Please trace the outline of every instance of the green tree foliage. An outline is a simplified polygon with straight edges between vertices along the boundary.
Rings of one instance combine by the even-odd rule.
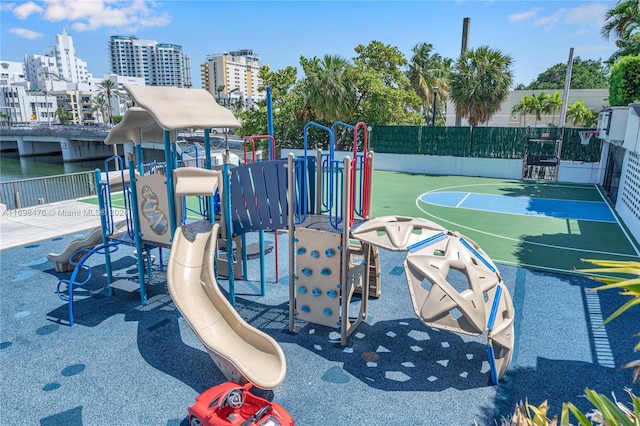
[[[572,123],[573,127],[595,127],[597,123],[598,116],[594,111],[586,107],[583,101],[576,101],[575,103],[567,107],[566,118],[567,122],[570,119]]]
[[[366,45],[359,45],[354,49],[358,56],[354,58],[354,64],[350,71],[357,93],[357,97],[353,121],[364,121],[369,124],[418,124],[422,121],[420,115],[413,112],[419,108],[420,100],[416,93],[411,88],[409,80],[401,69],[407,65],[406,59],[397,47],[386,45],[379,41],[373,41]]]
[[[601,30],[601,35],[608,40],[613,34],[616,39],[627,39],[632,33],[640,28],[640,0],[619,0],[615,7],[606,11],[604,24]]]
[[[265,86],[258,89],[263,90],[270,85],[272,92],[272,99],[274,130],[274,136],[276,140],[276,149],[287,147],[297,148],[302,146],[302,130],[303,124],[297,119],[299,112],[304,109],[304,100],[296,80],[297,72],[296,68],[290,66],[272,73],[269,66],[263,66],[258,73]],[[240,136],[256,135],[268,135],[267,120],[266,99],[257,103],[257,108],[247,110],[238,114],[243,126],[237,131]]]
[[[112,97],[120,98],[122,96],[121,92],[117,88],[117,84],[110,80],[106,79],[97,84],[99,91],[104,97],[107,103],[108,107],[108,122],[113,124],[112,116],[113,112],[112,101]]]
[[[609,95],[609,101],[611,106],[625,106],[630,103],[640,101],[640,55],[635,56],[627,56],[623,57],[613,65],[610,78]]]
[[[59,107],[56,111],[55,114],[58,118],[60,122],[60,123],[65,124],[69,123],[73,118],[71,112],[65,110]]]
[[[535,123],[536,125],[540,119],[542,114],[551,114],[552,116],[551,124],[555,124],[555,114],[559,111],[562,106],[562,97],[558,91],[555,91],[552,95],[548,95],[544,90],[539,94],[523,95],[519,103],[513,106],[511,112],[520,114],[521,118],[526,126],[526,114],[534,114],[536,119]]]
[[[571,89],[588,89],[607,88],[608,65],[599,60],[583,60],[577,57],[573,60],[571,80]],[[543,72],[531,83],[525,88],[528,90],[541,90],[560,89],[564,87],[566,77],[567,63],[557,63]]]
[[[326,55],[321,59],[315,58],[309,59],[300,57],[300,63],[305,74],[304,95],[307,105],[313,112],[315,117],[329,122],[340,121],[348,122],[354,112],[356,101],[356,91],[353,83],[350,78],[349,71],[350,65],[348,60],[336,55]]]
[[[498,50],[491,49],[487,45],[474,49],[467,50],[458,59],[453,68],[451,76],[451,86],[450,97],[455,105],[456,114],[462,117],[468,117],[471,127],[489,121],[492,115],[499,110],[501,105],[508,97],[509,89],[513,83],[512,58]]]
[[[611,65],[620,59],[625,56],[635,56],[640,55],[640,32],[630,35],[627,39],[621,40],[616,40],[615,43],[618,48],[606,62]]]
[[[0,119],[4,125],[5,122],[7,126],[10,126],[11,124],[11,119],[10,115],[2,112],[0,112]]]
[[[300,63],[304,72],[304,79],[296,81],[297,70],[293,66],[273,72],[267,67],[262,67],[259,73],[265,87],[271,86],[274,117],[274,132],[278,147],[300,148],[303,144],[303,126],[308,121],[315,121],[329,127],[335,120],[353,124],[362,120],[369,124],[419,124],[422,120],[420,114],[416,113],[420,105],[420,99],[412,89],[402,67],[408,65],[404,55],[395,47],[373,40],[367,45],[360,45],[355,48],[356,56],[352,62],[338,56],[326,55],[322,58],[301,58]],[[266,101],[257,103],[257,108],[238,114],[244,125],[239,131],[239,135],[262,134],[267,133]],[[341,138],[337,134],[336,147],[340,149],[353,142],[350,138]],[[309,146],[319,146],[320,136],[315,140],[310,131]]]
[[[106,113],[108,106],[103,93],[99,94],[93,98],[92,103],[92,108],[100,113],[100,114],[102,118],[102,122],[106,123],[107,113]],[[98,119],[97,115],[95,118]]]
[[[424,123],[429,124],[432,120],[434,96],[436,97],[436,115],[445,106],[449,91],[449,77],[452,59],[442,58],[438,53],[432,53],[434,47],[429,43],[419,43],[412,48],[413,54],[408,66],[407,76],[413,89],[420,99],[422,114],[424,117]],[[438,95],[434,95],[435,92],[433,88],[437,88]]]

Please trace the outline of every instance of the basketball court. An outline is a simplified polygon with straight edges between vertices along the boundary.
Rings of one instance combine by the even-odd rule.
[[[374,176],[373,216],[394,215],[424,217],[474,240],[498,263],[564,273],[575,273],[574,269],[590,267],[579,259],[637,260],[640,256],[637,242],[628,233],[599,187],[594,185],[523,181],[474,177],[415,175],[395,172],[377,171]]]

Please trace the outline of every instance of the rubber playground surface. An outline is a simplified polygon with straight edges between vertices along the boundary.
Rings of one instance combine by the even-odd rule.
[[[551,414],[559,414],[563,402],[571,401],[584,411],[592,410],[584,395],[586,386],[626,402],[625,386],[640,391],[631,381],[633,372],[620,370],[622,364],[638,358],[633,351],[640,325],[640,316],[631,313],[600,328],[600,323],[626,300],[615,291],[592,292],[597,283],[571,271],[589,266],[579,258],[637,259],[637,250],[595,186],[530,183],[508,180],[376,172],[374,176],[373,216],[396,215],[425,217],[475,240],[497,265],[515,306],[515,345],[511,367],[497,386],[490,385],[485,336],[469,336],[426,327],[414,314],[403,269],[405,253],[380,250],[381,297],[370,300],[368,317],[342,347],[336,329],[297,320],[295,333],[288,330],[288,234],[279,234],[280,281],[275,283],[275,252],[266,256],[267,295],[256,296],[259,286],[259,261],[249,261],[249,281],[236,281],[236,309],[248,323],[272,336],[282,346],[287,362],[287,374],[280,387],[262,394],[286,407],[299,425],[493,425],[512,413],[515,404],[526,399],[537,405],[548,399]],[[108,297],[103,256],[92,256],[93,276],[76,295],[74,327],[68,327],[68,304],[55,296],[57,282],[71,273],[57,273],[45,255],[62,250],[68,243],[86,235],[88,231],[49,238],[0,251],[2,271],[0,293],[0,424],[46,425],[148,425],[187,426],[186,409],[202,391],[226,381],[169,297],[166,281],[167,251],[154,250],[153,278],[147,286],[148,304],[141,306],[139,294],[119,292]],[[137,278],[137,266],[132,247],[123,247],[111,255],[115,278]],[[267,232],[265,241],[272,244],[277,236]],[[224,291],[228,282],[218,280]]]

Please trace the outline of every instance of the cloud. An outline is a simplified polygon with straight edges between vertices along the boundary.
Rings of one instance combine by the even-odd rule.
[[[551,15],[545,16],[534,20],[533,25],[537,27],[542,27],[546,30],[549,30],[553,28],[560,22],[563,20],[563,16],[567,13],[567,9],[561,8],[556,11]]]
[[[29,1],[30,2],[23,3],[19,5],[14,7],[13,10],[14,15],[20,19],[24,19],[28,18],[31,14],[38,14],[42,12],[43,8],[37,4],[33,2]]]
[[[586,29],[592,27],[600,29],[603,23],[603,18],[609,7],[601,3],[587,3],[581,5],[569,8],[560,8],[550,15],[539,17],[533,21],[533,25],[537,27],[541,27],[546,30],[550,30],[559,25],[578,26],[578,33],[586,32]]]
[[[537,14],[539,12],[543,9],[535,7],[525,12],[511,14],[508,18],[510,22],[518,22],[530,19],[531,18]]]
[[[608,7],[603,4],[597,3],[592,3],[572,8],[565,18],[565,22],[569,24],[575,24],[600,27],[602,26],[604,17],[608,9]]]
[[[128,33],[133,33],[142,27],[161,26],[169,24],[172,19],[168,13],[159,10],[159,4],[152,0],[49,0],[36,2],[30,1],[16,6],[14,2],[10,8],[3,5],[3,9],[11,10],[18,18],[25,19],[32,15],[36,14],[46,21],[67,23],[77,31],[92,31],[103,27],[117,29],[126,28]]]
[[[20,28],[11,28],[7,31],[23,38],[32,40],[37,39],[43,36],[44,35],[43,33],[39,33],[28,29]]]

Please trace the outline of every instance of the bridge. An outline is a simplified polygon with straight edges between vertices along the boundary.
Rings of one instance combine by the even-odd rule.
[[[14,128],[5,128],[0,130],[0,151],[17,151],[21,157],[38,156],[62,153],[63,162],[71,162],[105,158],[113,154],[113,147],[105,145],[104,141],[108,133],[106,130],[97,129],[45,128],[32,129]]]

